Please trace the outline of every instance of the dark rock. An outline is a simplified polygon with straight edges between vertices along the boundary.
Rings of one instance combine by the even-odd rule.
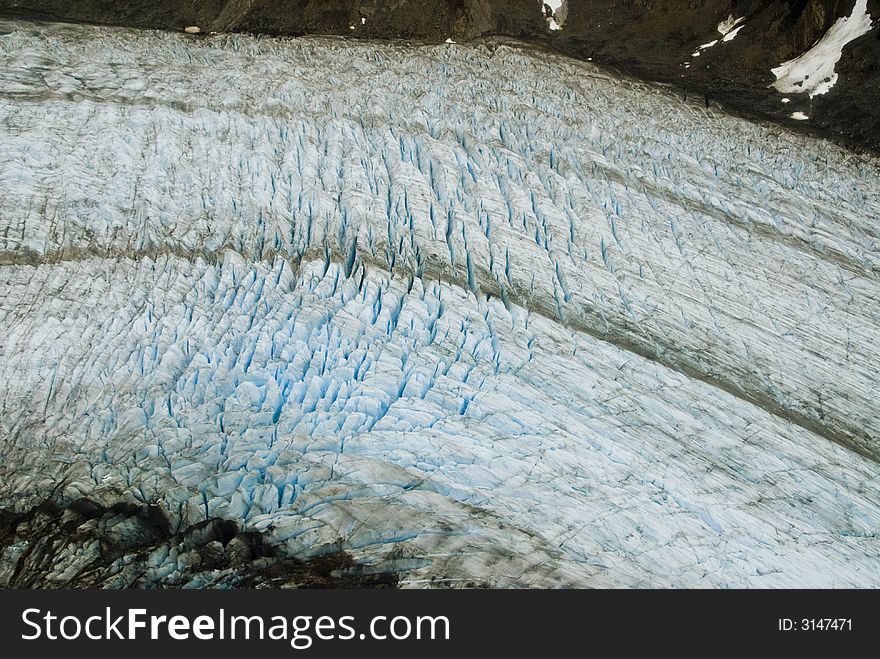
[[[349,555],[332,547],[323,555],[301,559],[294,556],[286,556],[255,530],[240,530],[234,521],[226,519],[208,519],[175,533],[171,533],[168,517],[159,506],[120,501],[107,508],[87,499],[79,499],[64,507],[51,499],[25,512],[0,511],[0,556],[15,546],[14,563],[0,573],[0,587],[31,588],[55,587],[96,588],[180,587],[193,583],[203,587],[383,588],[397,586],[398,575],[392,570],[368,570]],[[156,555],[172,557],[173,571],[153,569],[151,557]]]

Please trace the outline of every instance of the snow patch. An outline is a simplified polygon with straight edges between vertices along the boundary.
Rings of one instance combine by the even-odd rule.
[[[184,32],[190,34],[197,34],[201,32],[201,31],[200,27],[196,26],[189,26],[185,28],[184,27]]]
[[[867,0],[857,0],[851,16],[839,18],[823,37],[809,50],[798,57],[787,61],[772,70],[777,79],[773,86],[779,91],[785,93],[808,93],[810,98],[827,93],[836,83],[839,77],[834,68],[842,55],[842,50],[848,43],[870,31],[872,27],[871,17],[867,11]]]
[[[809,116],[804,113],[800,111],[798,111],[791,114],[790,118],[801,121],[808,120]]]
[[[545,14],[545,18],[548,24],[550,30],[556,31],[561,30],[567,17],[567,0],[541,0],[542,9]]]
[[[716,29],[722,36],[726,36],[731,33],[737,31],[741,28],[745,20],[745,17],[740,17],[736,18],[731,14],[727,19],[719,23]]]
[[[728,42],[735,38],[744,25],[745,17],[734,18],[732,14],[726,20],[719,23],[716,29],[722,35],[722,39],[716,39],[701,45],[698,48],[692,55],[692,57],[698,57],[701,51],[715,46],[721,42]]]
[[[723,36],[722,42],[728,42],[734,39],[739,32],[745,25],[741,25],[735,28]]]

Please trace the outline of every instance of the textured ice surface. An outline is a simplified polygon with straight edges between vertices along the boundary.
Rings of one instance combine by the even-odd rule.
[[[682,104],[664,90],[608,76],[593,66],[507,46],[411,47],[323,39],[273,40],[234,36],[203,37],[85,27],[8,24],[0,31],[0,328],[0,507],[22,511],[47,499],[159,503],[176,529],[211,518],[232,519],[292,556],[306,557],[341,548],[370,567],[399,570],[406,585],[443,584],[626,586],[878,586],[880,419],[876,413],[880,335],[878,163],[796,135]],[[70,554],[47,568],[49,581],[63,582],[83,558]],[[187,567],[162,553],[149,566],[160,577]],[[11,544],[4,562],[24,551]]]

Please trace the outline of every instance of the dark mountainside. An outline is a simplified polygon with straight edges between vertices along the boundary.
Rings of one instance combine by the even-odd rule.
[[[549,9],[536,0],[129,0],[0,0],[0,16],[180,30],[188,26],[198,26],[202,32],[242,31],[278,35],[331,34],[371,38],[411,38],[437,43],[450,37],[460,42],[494,34],[538,41],[575,57],[610,65],[638,77],[676,85],[684,91],[750,116],[771,118],[802,129],[828,134],[846,147],[880,149],[880,0],[868,0],[867,9],[875,23],[871,31],[847,45],[836,67],[840,79],[829,93],[809,99],[807,94],[788,95],[792,102],[783,105],[783,96],[770,86],[775,79],[770,69],[808,50],[839,18],[850,15],[857,0],[569,0],[558,13],[563,29],[550,31],[544,13]],[[702,44],[721,38],[715,27],[729,15],[746,19],[736,38],[703,51],[698,59],[690,55]],[[809,115],[810,121],[798,122],[788,117],[799,110]]]

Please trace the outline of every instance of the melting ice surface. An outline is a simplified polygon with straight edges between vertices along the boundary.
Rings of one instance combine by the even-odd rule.
[[[497,586],[880,586],[877,371],[880,355],[880,176],[876,162],[794,134],[683,104],[662,89],[609,76],[593,66],[507,46],[413,47],[322,39],[278,40],[9,24],[0,38],[0,328],[0,507],[23,511],[49,498],[154,502],[179,526],[218,516],[261,532],[278,550],[302,558],[341,547],[366,566],[400,571],[404,585],[482,583]],[[178,555],[151,556],[150,577],[167,584],[186,567]],[[66,554],[46,569],[55,584],[77,571],[81,554]]]

